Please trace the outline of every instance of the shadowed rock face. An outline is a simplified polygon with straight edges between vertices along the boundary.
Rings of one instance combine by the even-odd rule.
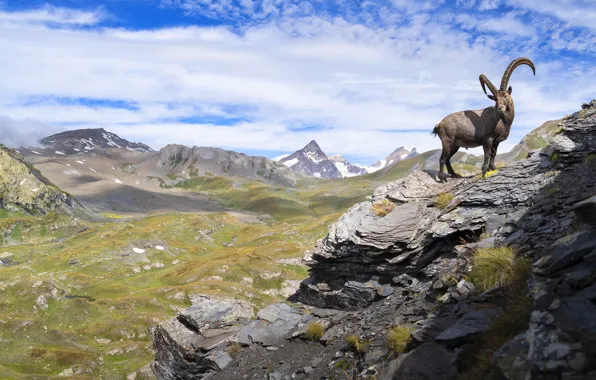
[[[414,172],[406,178],[378,188],[370,201],[357,204],[344,214],[305,257],[311,268],[310,276],[290,299],[299,305],[274,304],[259,312],[256,320],[241,320],[219,333],[219,343],[208,346],[201,342],[207,338],[195,328],[176,323],[180,318],[152,328],[156,353],[154,369],[161,365],[162,370],[155,373],[162,379],[188,378],[231,379],[251,378],[282,379],[365,378],[372,375],[380,379],[455,379],[458,374],[471,368],[479,339],[504,312],[508,300],[502,288],[494,288],[480,295],[464,277],[468,270],[471,252],[478,247],[513,246],[526,257],[534,260],[533,273],[527,293],[534,299],[527,329],[495,351],[487,379],[596,379],[596,228],[591,212],[595,208],[596,180],[596,100],[561,124],[561,132],[549,147],[482,180],[472,179],[453,180],[445,184],[435,183],[433,173]],[[412,330],[404,355],[391,354],[387,348],[387,332],[394,325],[408,325]],[[384,198],[394,203],[394,209],[384,217],[373,214],[370,206]],[[443,192],[451,192],[454,199],[444,208],[434,207],[434,197]],[[242,351],[228,358],[226,350],[229,341],[244,345]],[[322,337],[314,337],[306,331],[315,322],[325,331]],[[483,231],[491,236],[475,243],[464,243],[459,238],[477,239]],[[350,347],[343,338],[350,334],[360,339]]]

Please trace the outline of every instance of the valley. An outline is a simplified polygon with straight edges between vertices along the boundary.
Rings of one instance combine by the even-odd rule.
[[[22,160],[10,148],[0,148],[16,157],[9,165],[35,168],[48,182],[76,199],[70,213],[58,208],[39,209],[37,215],[19,209],[20,204],[0,214],[0,222],[3,232],[0,259],[0,289],[3,295],[0,305],[0,378],[45,379],[62,376],[90,379],[153,378],[148,366],[154,355],[146,328],[171,318],[203,296],[234,297],[248,302],[255,310],[275,302],[285,301],[308,275],[302,256],[349,207],[370,197],[376,187],[403,177],[414,169],[436,170],[437,151],[424,152],[373,172],[346,178],[325,179],[293,174],[281,163],[231,152],[170,146],[159,152],[133,150],[95,145],[65,153],[54,146],[19,148]],[[478,158],[461,154],[457,165],[469,175],[478,174]],[[534,132],[546,141],[550,135],[543,127]],[[268,169],[266,173],[251,170],[253,162]],[[519,152],[528,145],[522,141]]]

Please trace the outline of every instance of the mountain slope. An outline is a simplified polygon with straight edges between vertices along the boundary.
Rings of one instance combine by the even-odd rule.
[[[160,150],[157,159],[157,166],[175,173],[188,174],[197,176],[208,175],[239,176],[280,184],[286,186],[293,186],[299,177],[285,166],[281,164],[263,157],[253,156],[217,148],[205,147],[189,147],[182,145],[170,144]]]
[[[367,168],[357,165],[352,164],[349,162],[342,156],[338,154],[338,155],[331,156],[327,157],[333,162],[344,178],[349,177],[365,174],[368,172]]]
[[[342,174],[335,165],[320,148],[316,141],[313,140],[303,148],[286,157],[281,159],[279,162],[290,168],[293,172],[303,174],[309,176],[321,178],[342,178]]]
[[[40,142],[45,146],[55,149],[55,153],[59,155],[93,151],[98,147],[105,149],[126,149],[130,151],[141,152],[155,152],[152,148],[142,143],[135,142],[131,142],[120,137],[113,133],[109,132],[102,128],[96,129],[82,129],[66,131],[43,138]]]
[[[0,209],[5,209],[14,212],[23,212],[36,215],[42,214],[46,214],[54,210],[59,210],[65,212],[70,212],[74,209],[76,202],[71,196],[63,192],[46,178],[36,169],[24,161],[23,157],[14,150],[5,147],[0,144]]]
[[[371,173],[376,171],[393,165],[399,162],[419,155],[415,147],[410,151],[406,149],[403,146],[398,148],[390,154],[384,159],[378,161],[367,169],[368,172]]]

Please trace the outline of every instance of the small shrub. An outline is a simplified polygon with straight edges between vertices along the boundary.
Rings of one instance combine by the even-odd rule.
[[[320,340],[323,336],[325,331],[324,327],[319,323],[317,322],[312,322],[307,326],[306,331],[306,336],[309,340],[316,341]]]
[[[383,199],[383,200],[372,205],[372,212],[377,216],[383,217],[387,215],[395,208],[395,204],[388,199]]]
[[[587,110],[583,109],[579,111],[579,117],[584,117],[584,116],[586,112],[586,111]]]
[[[592,162],[596,161],[596,154],[594,153],[589,153],[584,159],[584,163],[588,164]]]
[[[242,346],[237,342],[232,342],[228,347],[226,350],[226,351],[229,355],[233,357],[239,354],[242,350]]]
[[[365,351],[368,344],[369,343],[365,341],[361,341],[359,337],[355,335],[350,335],[345,337],[345,339],[349,346],[352,351],[356,353],[361,353]]]
[[[554,153],[551,157],[551,161],[554,162],[558,161],[559,157],[559,155],[555,153],[555,155]]]
[[[451,202],[454,198],[454,195],[450,193],[441,193],[443,194],[439,194],[435,200],[435,207],[442,209],[445,209]]]
[[[411,339],[411,329],[405,326],[396,326],[389,330],[387,341],[387,346],[389,350],[395,353],[403,353]]]
[[[472,260],[472,269],[469,276],[470,281],[482,292],[496,287],[507,286],[516,281],[521,277],[526,276],[530,269],[530,264],[528,260],[517,257],[516,253],[512,248],[505,246],[495,248],[482,248],[475,251]]]

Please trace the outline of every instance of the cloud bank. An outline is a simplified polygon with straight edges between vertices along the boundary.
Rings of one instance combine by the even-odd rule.
[[[162,11],[179,11],[181,20],[196,20],[196,24],[182,27],[158,22],[152,28],[114,23],[119,19],[118,8],[97,8],[90,10],[49,7],[4,11],[0,10],[0,79],[4,87],[0,97],[0,113],[14,120],[2,130],[15,129],[15,120],[31,119],[58,128],[105,128],[134,141],[142,141],[156,148],[172,143],[221,147],[245,152],[268,151],[270,157],[297,149],[315,138],[326,152],[340,153],[357,162],[370,164],[402,145],[422,151],[441,147],[429,133],[437,122],[453,111],[491,106],[478,84],[478,75],[484,73],[496,83],[511,60],[521,55],[532,58],[538,69],[535,77],[527,67],[519,67],[511,79],[516,103],[516,118],[510,139],[501,145],[503,152],[514,145],[528,132],[543,122],[573,112],[596,94],[595,35],[591,25],[573,12],[581,10],[588,18],[596,12],[596,5],[580,0],[556,0],[543,7],[536,1],[499,0],[417,1],[401,0],[345,2],[266,0],[215,1],[201,0],[172,0],[159,3]]]

